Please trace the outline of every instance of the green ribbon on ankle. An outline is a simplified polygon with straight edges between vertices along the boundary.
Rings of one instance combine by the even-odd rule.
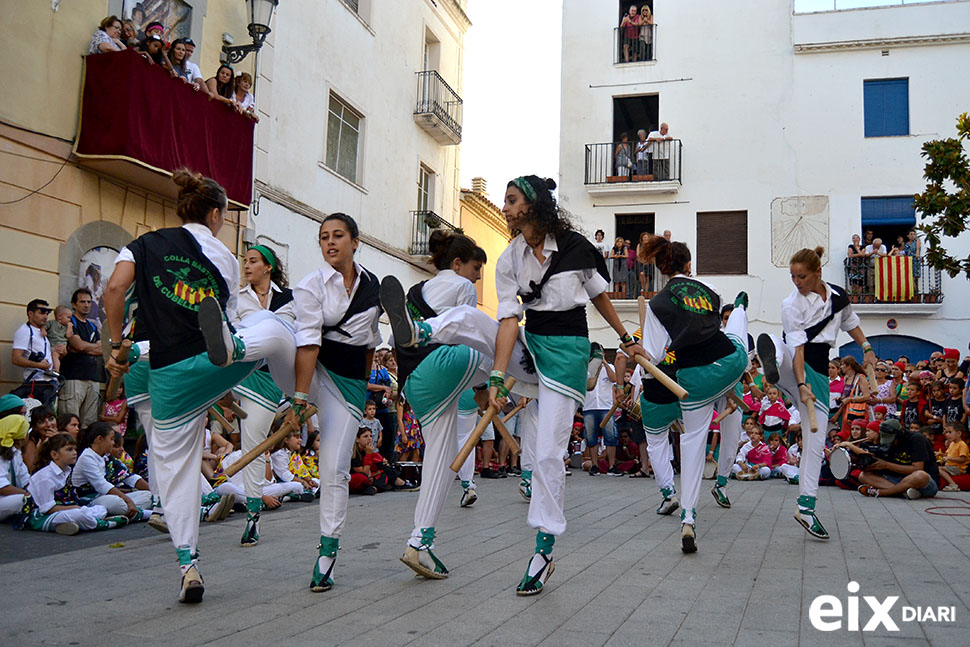
[[[253,497],[247,497],[246,504],[247,512],[252,516],[258,515],[262,509],[262,502],[261,498]]]
[[[461,483],[462,488],[467,490],[470,486],[471,482],[470,481],[462,480]]]
[[[552,552],[555,541],[555,535],[544,533],[538,530],[536,538],[536,553],[546,555]]]
[[[521,477],[522,479],[527,481],[531,481],[532,477],[532,470],[522,470],[521,473]]]
[[[718,487],[722,487],[726,485],[727,481],[727,477],[719,475],[717,475],[716,480],[717,485]]]
[[[664,499],[669,499],[675,492],[674,487],[661,487],[661,493]]]
[[[816,497],[803,495],[798,497],[797,502],[799,508],[808,512],[814,512],[816,503]]]
[[[335,558],[339,547],[339,538],[333,538],[321,535],[320,539],[319,554],[320,557],[326,557]]]
[[[176,547],[176,551],[180,566],[189,566],[198,559],[199,555],[198,551],[187,545]]]
[[[434,542],[435,536],[435,527],[429,527],[420,529],[421,535],[421,546],[428,548],[432,547]]]

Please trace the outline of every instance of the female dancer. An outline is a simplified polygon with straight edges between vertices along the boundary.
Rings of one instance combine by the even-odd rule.
[[[466,346],[433,344],[420,347],[396,347],[402,390],[420,424],[425,443],[421,488],[414,514],[414,527],[401,561],[421,576],[431,579],[445,579],[449,571],[433,553],[436,523],[455,477],[447,467],[459,450],[457,427],[460,397],[472,384],[486,380],[486,373],[479,371],[482,355]],[[417,319],[432,318],[460,305],[476,307],[478,297],[473,283],[481,278],[482,265],[486,262],[486,254],[470,237],[446,233],[436,230],[429,239],[431,262],[438,270],[436,276],[413,286],[408,293],[408,307]]]
[[[859,318],[853,312],[844,288],[825,283],[821,277],[821,258],[824,248],[798,250],[790,259],[790,271],[796,289],[782,302],[782,320],[785,336],[784,342],[775,335],[761,334],[757,341],[757,352],[763,366],[766,380],[782,389],[797,405],[804,426],[809,428],[802,433],[803,442],[800,465],[798,509],[794,519],[814,537],[827,540],[829,535],[815,514],[816,496],[827,430],[824,423],[828,414],[829,390],[827,367],[830,352],[835,345],[840,330],[847,332],[864,351],[864,364],[874,366],[877,359],[860,326]],[[810,429],[809,414],[811,406],[815,408],[819,429]]]
[[[520,231],[500,257],[496,269],[499,326],[495,341],[495,363],[490,379],[490,404],[496,408],[519,332],[519,318],[526,316],[525,343],[534,361],[539,383],[537,418],[541,422],[535,430],[522,437],[534,457],[528,523],[537,530],[536,550],[517,589],[518,596],[539,594],[555,567],[550,556],[556,537],[564,532],[567,524],[563,513],[565,472],[562,456],[569,439],[575,410],[584,403],[590,350],[585,305],[590,300],[610,326],[616,331],[627,354],[643,354],[643,350],[626,331],[607,296],[608,273],[600,253],[583,237],[574,231],[552,194],[556,182],[534,176],[518,177],[507,185],[503,211],[511,227]]]
[[[354,219],[344,213],[333,213],[325,218],[319,229],[319,242],[326,264],[301,280],[294,290],[297,353],[296,357],[294,404],[288,416],[289,421],[303,424],[308,400],[314,402],[321,410],[319,466],[320,496],[320,534],[319,557],[315,562],[310,587],[313,592],[329,591],[333,585],[333,572],[340,536],[346,519],[351,452],[366,399],[367,383],[374,351],[380,340],[378,321],[380,314],[379,286],[377,278],[355,262],[354,255],[359,243],[359,229]]]
[[[295,320],[292,291],[288,288],[285,269],[273,249],[263,245],[255,245],[247,251],[242,269],[246,285],[239,292],[237,313],[240,319],[265,310],[273,312],[291,329]],[[283,395],[270,373],[268,366],[263,366],[238,385],[233,391],[240,399],[240,406],[249,416],[240,420],[241,436],[241,449],[244,454],[259,444],[265,437],[272,424]],[[265,478],[265,457],[261,455],[241,470],[246,494],[247,521],[241,541],[243,547],[253,547],[259,542],[259,524]],[[290,352],[295,357],[295,338],[292,331],[287,339],[292,345]]]
[[[236,258],[216,236],[223,224],[228,203],[224,189],[212,180],[180,168],[172,176],[179,189],[177,212],[184,226],[147,233],[128,245],[119,255],[105,295],[112,349],[120,348],[125,311],[125,294],[133,284],[138,306],[138,325],[144,324],[151,347],[149,379],[153,424],[150,446],[158,489],[165,511],[165,518],[178,556],[182,580],[180,602],[200,602],[205,588],[198,569],[199,502],[201,495],[199,469],[207,408],[260,366],[256,360],[271,358],[286,366],[286,344],[279,341],[289,332],[274,315],[258,320],[232,338],[223,321],[223,308],[234,318],[240,272]],[[106,368],[114,376],[121,376],[128,368],[113,351]],[[128,361],[137,361],[136,345]]]
[[[681,403],[685,430],[681,436],[682,538],[682,550],[686,553],[696,552],[695,522],[696,506],[703,474],[706,441],[715,403],[737,384],[748,363],[746,348],[747,328],[746,310],[747,294],[740,293],[724,330],[720,329],[721,298],[713,287],[689,276],[691,269],[691,254],[686,244],[652,236],[641,246],[640,263],[655,262],[659,270],[669,279],[664,289],[649,301],[643,328],[643,345],[649,357],[661,362],[671,350],[675,353],[677,365],[676,379],[690,394]]]

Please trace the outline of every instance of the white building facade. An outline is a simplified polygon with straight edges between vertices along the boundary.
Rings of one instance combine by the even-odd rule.
[[[320,222],[329,213],[344,212],[357,219],[362,235],[357,260],[379,277],[395,274],[405,286],[430,276],[424,261],[428,231],[434,225],[454,226],[459,217],[459,145],[461,138],[461,95],[464,35],[470,26],[465,10],[466,0],[415,0],[399,6],[370,0],[316,0],[312,2],[282,2],[275,14],[273,30],[260,53],[256,93],[259,116],[255,162],[256,208],[250,212],[250,242],[262,242],[282,251],[293,283],[324,263],[316,237]]]
[[[751,332],[780,332],[780,303],[792,291],[787,260],[799,247],[825,246],[823,277],[832,284],[847,285],[845,261],[852,234],[871,228],[889,247],[917,221],[910,198],[924,189],[922,143],[955,135],[956,117],[970,106],[970,89],[959,72],[970,58],[970,2],[964,0],[797,14],[792,1],[758,0],[747,2],[648,0],[655,21],[652,28],[619,27],[631,2],[564,0],[560,201],[588,234],[602,228],[608,242],[620,235],[635,244],[638,232],[671,230],[673,239],[686,242],[694,253],[693,272],[716,285],[727,303],[742,289],[749,293]],[[966,351],[970,328],[970,283],[963,276],[952,279],[921,266],[911,296],[877,299],[873,270],[857,283],[854,308],[880,357],[908,353],[915,359],[945,345]],[[635,150],[636,130],[657,131],[662,122],[669,125],[667,150],[638,168]],[[591,335],[608,346],[617,346],[611,331],[590,308]],[[951,253],[964,258],[970,251],[970,236],[944,240]],[[617,299],[618,310],[629,323],[637,319],[635,302]],[[621,134],[628,134],[631,165],[624,163]]]

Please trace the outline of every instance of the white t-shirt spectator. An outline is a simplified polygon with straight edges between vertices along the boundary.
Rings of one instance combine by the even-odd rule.
[[[232,99],[240,108],[244,112],[249,110],[256,111],[254,95],[250,92],[247,92],[243,100],[241,102],[235,93],[233,93]]]
[[[611,245],[605,240],[598,242],[597,243],[594,239],[593,243],[594,247],[606,258],[611,250]]]
[[[584,407],[584,411],[601,410],[608,410],[612,407],[613,401],[613,383],[609,378],[606,368],[607,363],[604,360],[604,364],[598,374],[596,384],[592,390],[586,392]]]
[[[190,61],[185,61],[186,78],[191,82],[193,82],[197,79],[201,79],[204,80],[201,74],[200,68],[194,63]]]
[[[878,249],[874,249],[874,248],[871,244],[866,246],[864,251],[867,255],[871,255],[875,251],[875,255],[884,256],[888,255],[888,251],[885,245],[880,245]]]
[[[53,366],[50,347],[42,329],[33,327],[29,323],[25,323],[15,331],[12,345],[12,349],[25,351],[26,357],[35,352],[44,352],[44,360]],[[23,381],[47,381],[51,379],[42,369],[34,368],[23,368]]]
[[[672,140],[666,140],[668,141],[654,142],[650,142],[648,148],[648,152],[652,153],[653,159],[668,159],[670,156],[670,150],[672,146]],[[663,139],[670,136],[669,129],[667,135],[662,135],[659,130],[657,131],[653,131],[648,134],[648,140],[652,138],[657,139]]]

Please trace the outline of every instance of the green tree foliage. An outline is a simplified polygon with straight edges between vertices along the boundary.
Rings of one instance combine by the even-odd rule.
[[[923,144],[921,156],[928,160],[923,174],[927,182],[925,192],[914,195],[914,205],[923,222],[918,228],[924,233],[927,244],[925,253],[927,264],[954,277],[962,273],[970,280],[970,254],[965,258],[956,258],[945,249],[941,242],[943,237],[956,237],[967,230],[967,220],[970,215],[970,166],[964,145],[970,134],[970,117],[967,112],[957,117],[957,137],[931,141]]]

